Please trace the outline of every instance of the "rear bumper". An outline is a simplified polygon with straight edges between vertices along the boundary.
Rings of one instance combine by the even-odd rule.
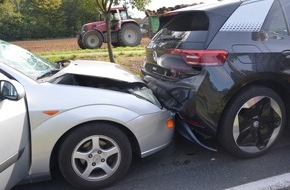
[[[181,115],[185,119],[191,129],[207,136],[215,136],[220,118],[221,118],[223,110],[226,106],[226,102],[224,98],[227,91],[226,90],[231,88],[232,83],[224,68],[208,68],[203,70],[198,74],[190,77],[179,79],[172,79],[157,75],[146,70],[146,67],[142,67],[142,75],[143,79],[154,93],[163,106],[172,111]],[[225,81],[212,80],[218,78],[217,75],[225,76]]]
[[[148,75],[147,75],[143,77],[143,79],[147,84],[148,86],[159,100],[164,107],[175,112],[187,113],[187,115],[194,115],[196,112],[195,107],[195,102],[196,96],[200,82],[196,83],[195,79],[194,77],[183,79],[184,80],[172,81],[159,79]]]
[[[208,136],[215,136],[216,130],[211,128],[206,125],[207,121],[204,118],[200,117],[200,113],[198,113],[197,106],[200,102],[200,98],[197,96],[198,92],[199,84],[194,83],[194,78],[189,78],[181,80],[175,82],[171,81],[166,81],[155,78],[147,75],[143,79],[147,84],[149,88],[153,91],[155,95],[163,106],[167,109],[179,114],[183,116],[191,129]],[[175,123],[178,125],[180,123]]]

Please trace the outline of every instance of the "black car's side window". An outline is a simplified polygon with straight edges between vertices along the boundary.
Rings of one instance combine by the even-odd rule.
[[[271,9],[263,26],[262,30],[268,33],[269,37],[271,38],[275,38],[279,39],[279,36],[288,35],[288,29],[287,27],[285,18],[279,2],[277,1],[276,0]]]
[[[281,0],[283,6],[284,12],[285,10],[286,18],[288,23],[288,27],[290,27],[290,1],[288,0]]]

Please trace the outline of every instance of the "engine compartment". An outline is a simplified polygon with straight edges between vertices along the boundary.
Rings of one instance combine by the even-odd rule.
[[[138,82],[132,83],[128,83],[130,82],[116,80],[105,78],[96,77],[80,75],[70,74],[65,74],[55,80],[53,83],[67,85],[79,86],[96,88],[105,89],[122,92],[127,93],[131,93],[132,89],[142,89],[140,88],[145,87],[147,86],[143,83]]]

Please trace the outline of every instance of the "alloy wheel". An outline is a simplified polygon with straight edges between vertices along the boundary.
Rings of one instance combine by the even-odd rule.
[[[234,120],[233,132],[233,136],[236,143],[239,148],[244,151],[250,153],[255,153],[260,151],[266,148],[272,144],[277,137],[281,128],[282,122],[282,117],[281,110],[277,102],[273,99],[269,97],[265,96],[258,96],[248,100],[245,104],[241,107]]]
[[[118,168],[120,164],[121,160],[121,151],[117,143],[112,139],[106,136],[99,135],[95,135],[87,138],[81,141],[76,147],[73,152],[71,160],[72,160],[72,164],[74,172],[80,177],[88,181],[98,181],[103,180],[109,177],[114,174],[114,173]]]

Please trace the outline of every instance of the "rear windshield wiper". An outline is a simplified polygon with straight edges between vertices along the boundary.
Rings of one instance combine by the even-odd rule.
[[[159,38],[162,40],[181,40],[182,38],[183,37],[178,37],[167,35],[163,35]]]

